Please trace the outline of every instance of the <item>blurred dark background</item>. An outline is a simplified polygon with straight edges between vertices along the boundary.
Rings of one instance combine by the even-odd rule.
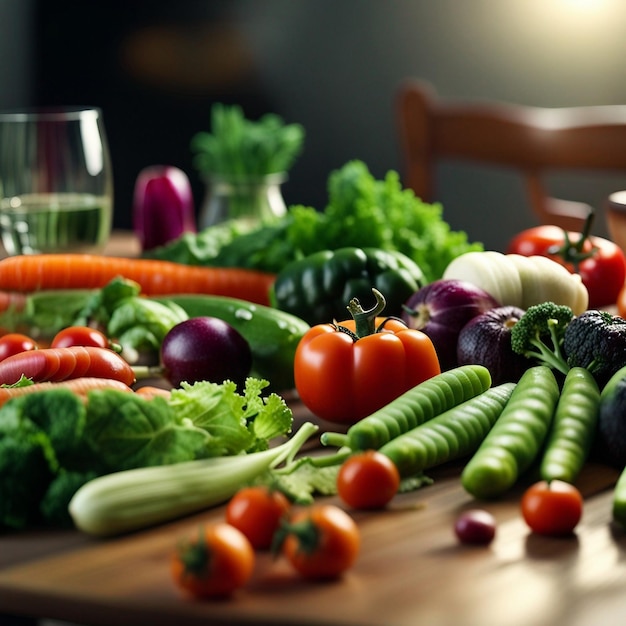
[[[159,163],[177,165],[189,175],[198,207],[202,202],[205,187],[193,167],[189,141],[198,130],[210,130],[209,111],[214,102],[240,104],[250,119],[272,111],[288,122],[300,122],[307,132],[304,152],[293,168],[283,190],[286,203],[325,207],[327,174],[352,159],[362,159],[378,178],[391,169],[402,171],[394,114],[394,94],[399,82],[410,75],[430,81],[445,98],[496,99],[540,106],[566,106],[626,103],[624,18],[626,6],[621,0],[393,0],[181,0],[0,0],[0,107],[63,104],[92,104],[102,107],[115,173],[115,227],[130,228],[132,193],[136,176],[143,167]],[[521,183],[511,171],[489,172],[459,164],[446,164],[440,169],[440,197],[447,222],[489,247],[501,248],[512,233],[535,223],[524,199]],[[609,192],[626,187],[626,179],[578,176],[573,179],[555,177],[550,183],[556,194],[584,200],[599,208]],[[599,235],[606,228],[600,218]]]

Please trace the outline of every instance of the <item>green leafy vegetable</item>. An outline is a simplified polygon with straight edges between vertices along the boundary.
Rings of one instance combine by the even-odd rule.
[[[233,178],[261,177],[269,174],[285,172],[290,168],[302,150],[305,134],[303,127],[298,124],[284,124],[282,118],[274,114],[266,114],[257,121],[246,119],[241,108],[237,106],[228,106],[217,102],[211,109],[211,132],[200,132],[193,136],[190,146],[195,153],[194,164],[199,171],[206,175]]]
[[[72,323],[78,325],[99,325],[105,329],[107,336],[114,337],[121,347],[130,363],[135,361],[131,353],[141,351],[159,351],[163,339],[171,328],[189,317],[181,307],[170,301],[158,301],[140,296],[141,289],[138,283],[119,276],[100,289],[94,291],[74,318]]]
[[[328,182],[328,203],[323,212],[300,204],[291,206],[285,216],[266,221],[260,226],[251,230],[233,223],[207,228],[196,234],[187,234],[164,247],[150,251],[149,256],[197,265],[236,266],[279,272],[290,262],[319,251],[344,247],[366,247],[400,251],[413,260],[423,271],[428,282],[438,279],[452,259],[468,251],[484,249],[481,243],[469,243],[465,232],[452,230],[444,219],[441,205],[424,203],[409,189],[403,189],[398,172],[389,171],[383,180],[376,180],[362,161],[353,160],[330,174]]]
[[[115,390],[90,391],[86,405],[68,389],[50,390],[14,398],[0,408],[0,527],[22,528],[33,523],[61,524],[70,522],[67,506],[76,489],[93,477],[129,469],[178,463],[209,457],[244,455],[269,448],[270,439],[286,436],[292,429],[292,412],[277,394],[261,395],[269,383],[265,380],[248,378],[243,395],[237,394],[235,384],[229,381],[222,384],[200,382],[172,391],[171,401],[159,396],[152,399]]]

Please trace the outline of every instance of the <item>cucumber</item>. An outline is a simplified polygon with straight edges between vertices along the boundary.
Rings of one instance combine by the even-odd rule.
[[[173,302],[179,306],[191,317],[207,316],[222,319],[238,331],[249,343],[252,353],[253,361],[251,374],[269,381],[271,389],[278,391],[294,388],[294,358],[297,345],[304,334],[311,327],[304,320],[291,314],[274,308],[256,304],[243,300],[222,296],[183,294],[156,298],[152,298],[162,302]]]

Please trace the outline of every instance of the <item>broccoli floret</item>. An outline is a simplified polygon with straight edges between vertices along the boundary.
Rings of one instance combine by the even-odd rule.
[[[570,307],[549,302],[539,304],[528,307],[524,314],[511,329],[511,346],[514,352],[545,365],[566,375],[570,368],[563,352],[563,341],[566,330],[574,318],[573,311]]]
[[[96,472],[72,472],[62,471],[51,482],[41,500],[40,505],[40,509],[43,523],[55,527],[71,527],[73,522],[68,509],[71,498],[81,486],[98,475]]]
[[[10,436],[0,436],[0,526],[16,529],[20,529],[39,521],[39,503],[54,476],[45,457],[42,447],[35,442],[27,438],[18,438]]]
[[[605,311],[595,310],[589,310],[574,319],[565,332],[563,347],[564,354],[570,367],[578,366],[588,369],[594,376],[599,385],[603,387],[610,377],[622,367],[626,365],[626,320]]]

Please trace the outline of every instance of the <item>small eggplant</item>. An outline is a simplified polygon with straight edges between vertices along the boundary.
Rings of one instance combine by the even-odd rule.
[[[142,250],[150,250],[165,244],[177,238],[186,232],[196,232],[195,210],[191,186],[187,175],[180,169],[172,166],[154,165],[143,169],[139,174],[135,184],[133,206],[133,229],[139,239]]]
[[[466,324],[461,331],[458,338],[457,359],[459,365],[476,364],[485,366],[490,372],[493,386],[508,382],[517,382],[525,370],[532,365],[532,361],[521,355],[513,352],[511,345],[511,329],[524,313],[524,310],[513,306],[504,306],[491,309],[475,317]]]
[[[440,279],[421,288],[410,297],[403,307],[402,318],[410,328],[420,330],[429,336],[437,352],[442,370],[448,370],[457,366],[457,342],[460,331],[471,319],[487,310],[500,306],[496,299],[484,290],[469,282],[453,279]]]

